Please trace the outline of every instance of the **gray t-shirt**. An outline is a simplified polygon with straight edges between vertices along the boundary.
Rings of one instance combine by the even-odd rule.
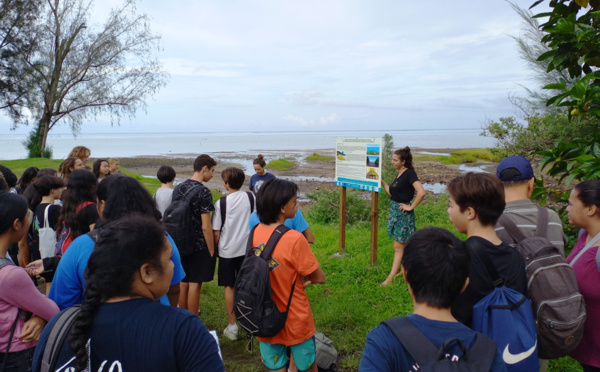
[[[172,198],[173,189],[169,188],[159,188],[154,195],[154,199],[157,205],[158,210],[161,212],[161,216],[164,212],[168,207],[171,204]]]
[[[527,238],[535,235],[538,218],[538,212],[537,207],[530,199],[524,199],[507,202],[503,214],[507,215],[517,226]],[[565,239],[561,219],[555,211],[548,209],[548,219],[547,234],[546,238],[564,254],[564,247]],[[498,236],[503,242],[515,247],[516,243],[504,228],[498,223],[495,229]]]

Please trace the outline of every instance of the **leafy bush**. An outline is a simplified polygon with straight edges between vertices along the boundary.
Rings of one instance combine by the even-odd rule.
[[[315,202],[308,213],[311,218],[320,223],[339,223],[340,193],[340,188],[332,189],[320,189],[306,195]],[[361,192],[352,189],[348,189],[346,195],[346,221],[349,224],[361,221],[370,221],[371,208],[369,203],[361,197]]]
[[[35,130],[31,131],[27,139],[21,143],[28,149],[28,158],[44,158],[51,159],[53,154],[51,146],[47,145],[44,151],[42,151],[41,146],[41,134],[38,129],[33,129]]]
[[[281,171],[286,171],[291,169],[295,164],[294,162],[287,159],[281,158],[280,159],[276,159],[269,162],[266,166],[266,168],[271,169],[273,169]]]
[[[328,161],[332,160],[332,158],[328,156],[325,156],[315,153],[314,153],[306,158],[307,161]]]

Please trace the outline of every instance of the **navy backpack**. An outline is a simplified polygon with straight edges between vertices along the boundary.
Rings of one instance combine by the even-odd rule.
[[[506,365],[508,372],[524,372],[539,371],[539,365],[537,343],[537,332],[530,301],[522,294],[515,290],[504,286],[504,279],[500,277],[485,249],[473,249],[471,253],[480,260],[491,281],[490,285],[493,285],[494,289],[473,307],[473,317],[472,328],[477,331],[491,338],[496,344],[499,352]]]

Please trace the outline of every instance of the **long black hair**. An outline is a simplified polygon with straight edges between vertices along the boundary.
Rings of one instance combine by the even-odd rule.
[[[98,159],[94,161],[92,171],[94,175],[98,178],[100,177],[100,169],[103,162],[105,162],[108,164],[109,164],[107,160],[105,159]],[[108,173],[107,175],[111,174],[110,173],[110,169]]]
[[[577,196],[578,199],[581,200],[584,206],[590,206],[595,205],[600,212],[600,181],[596,180],[587,180],[589,181],[584,181],[576,185],[574,189],[578,191]]]
[[[28,211],[28,205],[27,201],[23,196],[7,192],[0,192],[0,234],[2,234],[12,226],[15,220],[23,220],[26,218]]]
[[[59,218],[59,226],[56,227],[57,239],[59,239],[62,228],[62,223],[69,228],[72,236],[76,238],[84,232],[84,228],[78,219],[76,211],[78,206],[82,203],[87,202],[96,202],[96,190],[97,180],[93,173],[87,170],[81,169],[73,171],[70,175],[67,182],[67,188],[62,195],[63,206]]]
[[[158,210],[154,201],[148,192],[136,179],[126,176],[111,175],[110,177],[116,177],[110,181],[107,193],[103,213],[103,220],[107,222],[122,218],[134,212],[150,217],[155,218],[158,222],[161,218],[161,214]]]
[[[89,259],[85,273],[85,292],[86,298],[76,319],[70,334],[69,343],[76,357],[76,371],[82,371],[87,367],[88,357],[86,345],[90,336],[95,315],[101,304],[110,298],[122,296],[132,295],[132,285],[136,271],[143,265],[147,263],[159,272],[163,273],[160,257],[166,242],[165,233],[161,224],[153,218],[136,214],[106,224],[99,232],[95,248]]]
[[[17,183],[16,189],[19,194],[23,194],[27,187],[31,184],[35,177],[37,177],[39,170],[39,168],[35,167],[29,167],[24,171],[22,175],[19,179]]]

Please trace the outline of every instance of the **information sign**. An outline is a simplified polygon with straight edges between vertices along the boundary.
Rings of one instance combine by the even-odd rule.
[[[335,184],[339,186],[371,191],[377,192],[381,192],[381,181],[382,165],[381,154],[383,146],[382,138],[337,137],[336,142],[336,180]]]

